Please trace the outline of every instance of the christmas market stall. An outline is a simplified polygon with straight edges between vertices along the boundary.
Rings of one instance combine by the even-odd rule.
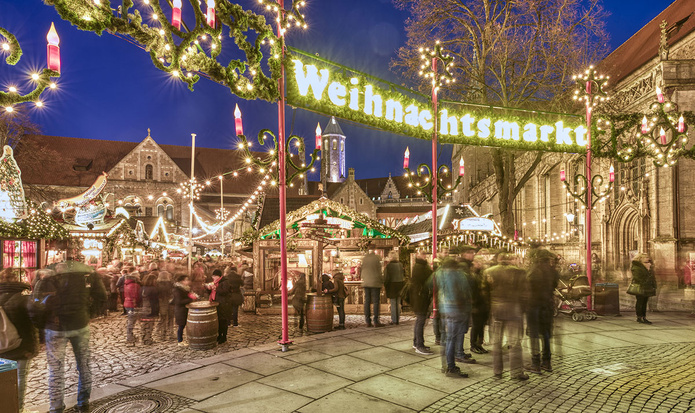
[[[47,264],[47,243],[63,241],[68,238],[68,232],[57,222],[43,210],[25,197],[21,176],[21,172],[13,156],[13,149],[9,146],[4,146],[2,155],[0,159],[0,235],[2,268],[13,268],[19,270],[22,281],[29,282],[33,281],[36,270]]]
[[[463,245],[467,245],[508,251],[523,254],[524,250],[521,240],[514,240],[502,235],[498,224],[488,216],[481,216],[468,204],[461,205],[446,205],[437,209],[437,222],[438,234],[437,249],[457,247]],[[404,219],[402,225],[397,229],[403,234],[409,237],[411,246],[424,251],[431,251],[432,245],[432,211],[410,218]]]
[[[357,305],[362,298],[359,274],[359,268],[362,258],[368,249],[373,250],[383,258],[392,250],[408,243],[408,238],[396,231],[344,205],[325,198],[321,198],[287,214],[288,241],[287,248],[289,268],[293,276],[288,281],[289,289],[300,274],[306,274],[308,297],[307,322],[312,325],[312,309],[324,308],[325,321],[330,318],[325,328],[332,329],[332,304],[329,297],[322,297],[321,286],[321,274],[331,275],[340,270],[345,275],[345,283],[349,290],[347,304]],[[272,305],[280,297],[280,254],[279,235],[280,221],[275,221],[242,240],[247,244],[253,243],[255,303],[256,308],[267,304]]]

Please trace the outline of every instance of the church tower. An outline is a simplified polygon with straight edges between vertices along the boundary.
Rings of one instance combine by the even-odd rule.
[[[344,182],[347,174],[345,162],[345,136],[335,117],[331,117],[330,121],[323,131],[322,135],[321,156],[321,179],[324,186],[328,183],[340,183]]]

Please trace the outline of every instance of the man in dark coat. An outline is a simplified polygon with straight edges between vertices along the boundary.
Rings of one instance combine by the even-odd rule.
[[[424,327],[427,319],[428,311],[431,300],[431,293],[427,283],[431,276],[432,271],[426,259],[426,254],[423,252],[419,252],[416,258],[411,277],[410,298],[410,303],[415,314],[416,318],[414,329],[414,337],[413,346],[417,353],[427,355],[433,354],[430,350],[424,343]]]
[[[554,292],[558,285],[559,279],[559,274],[555,267],[556,255],[546,250],[538,250],[527,276],[528,288],[527,319],[527,329],[530,340],[532,363],[527,370],[536,373],[541,373],[541,370],[552,371],[551,360],[550,340],[553,326]],[[541,361],[541,351],[539,341],[542,341],[542,364]]]
[[[50,412],[63,412],[65,408],[64,402],[65,372],[65,357],[67,342],[71,343],[77,366],[78,374],[77,409],[80,413],[89,411],[89,401],[91,394],[92,380],[90,366],[91,355],[89,346],[90,336],[89,320],[90,301],[104,301],[108,297],[101,278],[94,272],[85,275],[84,271],[75,269],[71,262],[56,264],[56,274],[48,277],[41,285],[42,290],[39,294],[47,296],[47,319],[45,329],[46,352],[49,371],[49,387]]]
[[[219,303],[217,308],[218,320],[218,335],[217,342],[221,344],[226,342],[229,323],[232,317],[232,287],[230,281],[223,275],[221,270],[217,269],[213,271],[212,276],[213,281],[211,286],[210,301]]]

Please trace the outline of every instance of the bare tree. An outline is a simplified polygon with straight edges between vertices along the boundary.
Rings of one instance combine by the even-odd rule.
[[[418,83],[423,90],[429,86],[417,76],[419,61],[418,48],[440,40],[444,48],[456,57],[454,71],[458,81],[441,92],[448,99],[472,103],[480,103],[521,109],[568,110],[566,92],[573,85],[572,75],[606,55],[608,48],[604,19],[607,15],[597,0],[393,0],[397,6],[412,13],[406,27],[408,38],[407,46],[400,49],[396,60],[391,63],[393,68]],[[488,149],[494,166],[502,231],[507,235],[512,235],[514,230],[513,202],[540,162],[543,154],[539,152],[517,180],[516,161],[519,152],[502,149]],[[456,144],[453,157],[457,159],[463,148]]]

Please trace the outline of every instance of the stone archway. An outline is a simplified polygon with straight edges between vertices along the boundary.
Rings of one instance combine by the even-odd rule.
[[[630,271],[631,253],[641,250],[643,243],[643,234],[641,228],[639,211],[636,206],[625,197],[615,211],[612,218],[609,222],[609,228],[610,232],[609,243],[611,247],[610,256],[613,269],[625,274]]]

